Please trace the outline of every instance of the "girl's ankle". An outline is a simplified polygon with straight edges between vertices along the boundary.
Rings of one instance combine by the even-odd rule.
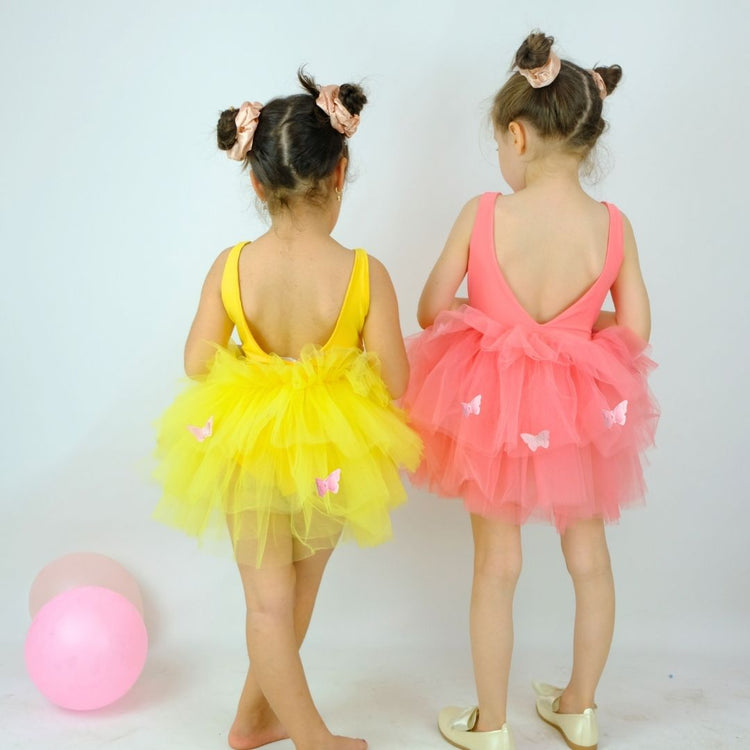
[[[566,690],[560,696],[557,713],[562,714],[582,714],[588,708],[595,708],[594,699],[587,696],[578,695]]]
[[[477,721],[473,731],[478,732],[483,732],[496,731],[502,729],[506,722],[506,718],[505,715],[488,713],[480,711],[478,714]]]

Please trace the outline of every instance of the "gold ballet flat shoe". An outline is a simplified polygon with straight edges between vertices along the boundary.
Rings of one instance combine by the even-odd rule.
[[[507,722],[500,730],[482,732],[472,731],[477,722],[478,716],[478,708],[447,707],[442,710],[438,717],[438,727],[444,739],[454,746],[463,750],[516,750]]]
[[[581,714],[558,714],[559,701],[562,689],[547,684],[534,682],[533,687],[536,694],[536,709],[538,714],[544,721],[557,729],[562,735],[566,743],[571,750],[597,750],[598,737],[597,707],[588,708]]]

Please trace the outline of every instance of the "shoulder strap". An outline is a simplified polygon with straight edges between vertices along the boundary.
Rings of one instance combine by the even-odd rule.
[[[471,248],[475,249],[474,256],[480,254],[483,245],[494,248],[494,211],[497,197],[501,193],[493,192],[481,194],[475,218],[470,241],[470,256],[471,254]]]
[[[233,246],[227,258],[223,272],[221,286],[221,298],[227,314],[236,327],[243,344],[247,344],[252,339],[243,310],[240,291],[239,278],[239,260],[242,249],[250,242],[242,241]]]
[[[494,210],[497,198],[500,193],[494,192],[486,192],[480,196],[478,207],[471,239],[473,244],[476,236],[477,240],[481,239],[486,241],[486,234],[494,227]]]
[[[369,310],[370,296],[369,269],[369,256],[364,249],[358,248],[354,250],[355,256],[349,287],[340,316],[344,320],[359,333],[362,329]]]
[[[369,309],[370,292],[369,287],[369,259],[367,253],[362,249],[356,249],[353,266],[346,292],[334,329],[325,346],[329,347],[352,347],[359,346],[361,342],[361,334]]]
[[[497,198],[500,193],[494,192],[487,192],[480,196],[470,240],[468,261],[469,283],[471,287],[476,287],[475,282],[480,283],[487,272],[489,264],[496,264],[494,253],[494,211]],[[471,290],[468,297],[472,298]]]
[[[364,321],[369,311],[370,297],[369,262],[369,257],[367,253],[364,249],[359,248],[355,250],[355,263],[359,262],[360,266],[357,277],[359,286],[360,307],[362,326],[364,325]]]
[[[602,276],[606,276],[609,287],[613,283],[617,276],[621,267],[624,255],[624,233],[622,215],[618,208],[613,204],[604,202],[609,212],[610,221],[607,252],[605,266]]]

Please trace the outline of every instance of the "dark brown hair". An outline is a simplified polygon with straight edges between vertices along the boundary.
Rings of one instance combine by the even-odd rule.
[[[528,121],[542,137],[561,141],[567,148],[584,158],[591,151],[607,124],[602,117],[602,99],[591,72],[567,60],[562,60],[559,74],[550,85],[534,89],[516,69],[532,69],[544,66],[549,60],[554,38],[541,32],[533,32],[523,42],[517,52],[514,61],[515,71],[496,95],[492,106],[492,121],[497,130],[505,131],[513,120]],[[594,67],[604,81],[608,95],[614,91],[622,76],[622,68],[618,65]]]
[[[320,92],[313,78],[300,69],[298,79],[306,93],[273,99],[265,104],[260,114],[251,150],[245,158],[245,166],[250,168],[263,187],[269,212],[273,214],[298,199],[323,204],[329,198],[330,188],[327,178],[331,175],[342,157],[348,158],[347,138],[332,127],[329,116],[315,103]],[[217,143],[221,150],[230,150],[236,141],[237,131],[235,123],[236,107],[221,112],[217,126]],[[351,115],[358,115],[368,100],[360,85],[346,83],[340,86],[338,98]]]

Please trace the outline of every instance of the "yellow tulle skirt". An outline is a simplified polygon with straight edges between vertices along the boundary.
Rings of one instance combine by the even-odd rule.
[[[421,440],[406,424],[404,413],[395,407],[379,374],[378,359],[357,349],[322,349],[309,346],[297,361],[288,361],[276,356],[248,357],[220,348],[207,377],[188,386],[164,413],[158,425],[156,476],[165,491],[154,513],[156,518],[202,540],[229,534],[237,562],[258,566],[302,559],[324,549],[333,548],[341,538],[353,538],[362,546],[377,545],[391,536],[390,510],[406,499],[399,469],[415,470],[421,457]]]

